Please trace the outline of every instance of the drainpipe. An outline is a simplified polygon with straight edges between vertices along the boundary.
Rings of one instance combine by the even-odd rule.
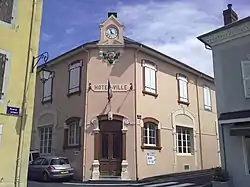
[[[86,178],[86,172],[87,174],[86,167],[87,169],[86,164],[87,160],[86,158],[87,156],[86,151],[87,151],[86,147],[87,143],[87,133],[85,133],[85,132],[87,128],[87,123],[88,119],[87,121],[88,113],[88,95],[89,97],[88,91],[87,74],[87,70],[86,70],[85,83],[86,88],[85,89],[85,112],[84,116],[85,114],[84,121],[84,132],[83,130],[84,138],[83,157],[83,167],[84,167],[82,171],[83,171],[83,176],[84,174],[83,179],[85,182]],[[87,54],[87,59],[88,59],[86,64],[86,68],[87,68],[88,63],[90,59],[89,51],[83,48],[83,49]]]
[[[143,47],[142,46],[141,44],[136,51],[135,54],[134,59],[135,57],[134,68],[134,93],[135,109],[135,138],[134,136],[135,140],[135,168],[136,180],[139,180],[138,175],[138,151],[137,146],[138,148],[137,142],[138,144],[137,139],[137,78],[136,80],[137,70],[138,54],[139,50]]]
[[[201,169],[204,169],[203,162],[202,144],[201,129],[201,124],[200,113],[200,109],[199,102],[200,104],[199,100],[200,102],[199,98],[198,85],[198,78],[201,78],[201,74],[197,79],[196,77],[196,93],[197,103],[198,119],[199,136],[199,143],[200,141],[199,145],[200,151]]]
[[[21,121],[19,131],[18,147],[17,154],[17,158],[15,172],[15,187],[20,187],[21,180],[20,182],[21,168],[22,154],[23,146],[24,128],[26,120],[26,98],[28,81],[29,71],[30,53],[32,39],[33,23],[34,18],[35,0],[33,0],[32,5],[32,11],[30,23],[29,39],[28,43],[27,56],[26,66],[25,73],[24,81],[23,94],[21,109],[21,117],[20,115]]]
[[[221,127],[222,143],[223,151],[223,155],[224,159],[221,160],[224,160],[224,167],[226,171],[227,169],[227,158],[225,144],[225,139],[224,126],[226,125],[222,124],[219,124]]]

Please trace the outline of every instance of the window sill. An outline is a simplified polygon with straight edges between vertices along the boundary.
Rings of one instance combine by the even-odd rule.
[[[189,153],[177,153],[177,156],[193,156],[193,154]]]
[[[41,102],[42,104],[51,103],[52,103],[52,97],[51,99],[43,100]]]
[[[69,97],[73,95],[79,95],[80,97],[81,93],[81,90],[77,90],[79,91],[72,92],[68,92],[67,97]]]
[[[204,110],[210,112],[212,112],[212,109],[204,107]]]
[[[0,20],[0,25],[2,25],[9,28],[14,29],[15,28],[15,24],[13,23],[14,22],[10,23]]]
[[[65,145],[64,144],[63,149],[75,149],[80,147],[80,145]]]
[[[156,99],[158,96],[158,94],[156,93],[154,93],[143,90],[142,92],[144,96],[146,95],[150,95],[155,97]]]
[[[189,106],[190,103],[188,101],[184,101],[178,100],[177,102],[180,104],[184,104],[188,106]]]
[[[151,146],[143,145],[142,144],[141,149],[155,150],[159,150],[159,152],[162,148],[163,147],[157,146]]]

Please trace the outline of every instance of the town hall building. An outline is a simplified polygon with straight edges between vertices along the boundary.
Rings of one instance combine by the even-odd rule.
[[[31,149],[39,149],[41,155],[48,155],[67,156],[75,170],[75,179],[85,180],[91,179],[98,180],[104,177],[117,177],[123,180],[134,180],[156,175],[210,168],[220,166],[220,151],[218,143],[217,117],[215,95],[215,87],[213,78],[147,46],[124,36],[124,26],[118,21],[116,13],[109,13],[106,21],[100,25],[100,37],[98,41],[88,42],[49,61],[45,68],[51,71],[53,75],[46,81],[41,82],[37,77]],[[42,64],[38,69],[44,68]]]

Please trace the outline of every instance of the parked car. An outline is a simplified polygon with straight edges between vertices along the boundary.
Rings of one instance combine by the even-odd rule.
[[[68,181],[72,179],[74,175],[74,170],[71,166],[69,162],[68,158],[64,157],[50,156],[46,157],[40,157],[31,162],[29,166],[28,173],[28,178],[30,179],[46,181],[51,181],[57,179],[64,179],[68,180]]]
[[[30,150],[29,160],[29,164],[30,163],[39,157],[40,157],[40,154],[38,150]]]

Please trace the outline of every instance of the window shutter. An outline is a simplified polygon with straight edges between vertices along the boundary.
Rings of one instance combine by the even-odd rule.
[[[243,81],[244,89],[245,97],[248,98],[250,98],[250,61],[243,61],[241,62],[242,70]]]
[[[208,100],[207,87],[204,87],[203,91],[204,93],[204,105],[207,106],[208,106]]]
[[[157,128],[156,131],[156,143],[157,147],[161,147],[161,142],[160,129]]]
[[[141,127],[141,146],[145,145],[144,144],[144,127]]]
[[[81,126],[78,126],[79,136],[79,140],[78,142],[79,148],[80,151],[82,143],[81,140],[82,134],[81,130]]]
[[[150,68],[146,67],[144,67],[145,75],[145,85],[146,89],[151,87],[151,86],[150,83],[151,85],[150,74]]]
[[[156,71],[152,69],[150,69],[150,84],[152,89],[155,90],[156,88]]]
[[[187,99],[187,82],[183,81],[185,80],[181,80],[179,81],[180,85],[180,97],[183,99]]]
[[[44,97],[50,97],[47,99],[50,99],[52,88],[52,78],[48,79],[44,84]]]
[[[68,129],[64,129],[64,143],[63,147],[64,149],[67,148],[68,144]]]
[[[0,99],[1,99],[4,93],[3,94],[3,89],[4,77],[5,77],[4,75],[5,71],[5,67],[6,61],[7,59],[5,54],[0,54]]]
[[[11,23],[12,18],[13,6],[13,1],[15,0],[3,0],[3,1],[1,0],[0,3],[0,20],[5,22],[7,23]]]

